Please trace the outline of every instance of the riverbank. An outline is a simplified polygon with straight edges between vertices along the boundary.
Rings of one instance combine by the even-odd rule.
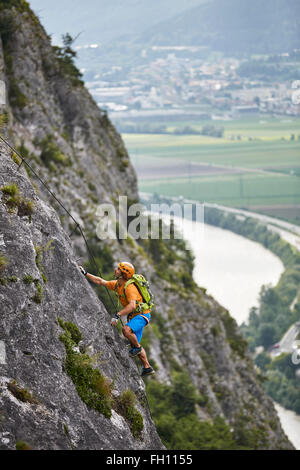
[[[212,226],[193,222],[189,220],[179,220],[178,224],[182,230],[183,235],[189,244],[195,256],[195,268],[193,274],[194,279],[197,284],[207,289],[217,301],[228,309],[232,317],[240,324],[248,320],[249,309],[257,303],[259,291],[263,284],[270,283],[276,285],[285,267],[279,258],[256,242],[247,239],[227,230]],[[276,403],[275,407],[284,430],[286,434],[297,450],[300,450],[300,416]],[[171,220],[165,214],[163,220]]]
[[[234,214],[240,217],[240,220],[245,220],[245,218],[250,217],[256,220],[262,222],[266,226],[268,230],[278,234],[282,239],[286,241],[297,249],[297,251],[300,251],[300,226],[295,225],[283,220],[278,219],[266,215],[248,211],[242,209],[238,209],[220,205],[214,204],[205,203],[205,207],[210,208],[214,208],[226,213]],[[190,201],[194,203],[197,201]]]
[[[228,309],[239,325],[248,320],[250,308],[259,306],[259,294],[263,284],[276,285],[284,271],[284,266],[280,259],[259,244],[227,230],[205,224],[197,223],[187,219],[181,220],[174,218],[175,224],[182,229],[183,237],[191,247],[195,257],[193,276],[196,283],[207,289],[207,293],[211,295],[221,304]],[[170,220],[170,216],[164,215],[164,220]]]
[[[294,411],[287,410],[280,405],[275,402],[275,408],[279,417],[283,429],[290,441],[294,446],[296,450],[300,450],[300,416],[293,412]]]

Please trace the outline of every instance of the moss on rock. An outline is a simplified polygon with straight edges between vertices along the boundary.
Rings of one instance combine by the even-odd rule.
[[[64,322],[60,319],[58,319],[59,324],[65,332],[59,336],[64,345],[66,350],[66,357],[64,365],[65,371],[71,378],[82,401],[89,407],[104,415],[107,419],[111,417],[112,400],[111,391],[111,382],[101,374],[99,370],[94,368],[92,364],[92,359],[88,354],[80,353],[75,349],[79,341],[81,334],[77,326],[70,322]]]

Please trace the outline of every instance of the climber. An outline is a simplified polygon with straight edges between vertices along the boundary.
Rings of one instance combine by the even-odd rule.
[[[115,317],[111,319],[111,325],[115,327],[121,316],[127,315],[127,323],[122,327],[122,331],[125,337],[130,341],[131,347],[129,354],[132,357],[138,356],[143,366],[141,375],[142,377],[147,375],[154,374],[154,370],[149,364],[145,350],[140,344],[144,327],[149,323],[151,318],[150,309],[140,312],[139,305],[143,303],[143,298],[136,286],[132,283],[126,287],[126,291],[124,293],[124,287],[127,282],[134,275],[135,270],[132,264],[127,262],[120,262],[114,271],[116,280],[107,281],[99,277],[86,272],[82,266],[79,266],[80,271],[92,282],[99,285],[105,286],[111,290],[115,291],[118,296],[120,302],[124,308],[117,313]]]

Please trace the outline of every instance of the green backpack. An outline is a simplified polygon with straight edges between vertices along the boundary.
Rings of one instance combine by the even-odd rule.
[[[154,305],[153,300],[153,295],[150,289],[149,283],[143,275],[139,274],[134,274],[125,284],[123,294],[126,299],[126,289],[130,284],[134,283],[143,298],[144,302],[139,302],[137,308],[134,312],[142,313],[153,308]]]

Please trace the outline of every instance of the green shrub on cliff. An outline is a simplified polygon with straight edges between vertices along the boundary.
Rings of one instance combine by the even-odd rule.
[[[31,217],[34,211],[34,200],[29,200],[23,197],[21,197],[19,187],[14,183],[1,186],[1,190],[4,195],[4,201],[7,207],[9,212],[13,212],[17,208],[17,214],[21,217],[25,216],[29,216],[31,222]]]
[[[0,253],[0,273],[2,273],[5,269],[8,263],[8,261],[7,257]]]
[[[74,40],[69,33],[64,34],[66,35],[62,35],[63,47],[56,46],[52,46],[52,50],[59,66],[59,73],[63,76],[70,79],[73,86],[81,86],[85,83],[81,80],[82,74],[78,69],[75,64],[74,60],[77,54],[72,48]]]
[[[135,405],[137,400],[135,395],[130,389],[126,390],[116,399],[115,404],[116,411],[123,416],[128,423],[130,427],[132,433],[134,437],[139,438],[144,427],[142,415],[136,410]]]
[[[94,368],[92,364],[92,359],[88,354],[80,353],[75,349],[81,334],[77,326],[69,322],[64,322],[60,319],[57,320],[65,332],[59,336],[64,345],[66,350],[66,357],[64,365],[66,372],[71,378],[81,399],[89,407],[94,409],[109,419],[111,416],[112,399],[111,392],[111,383],[101,374],[99,370]]]
[[[23,0],[0,0],[0,9],[9,9],[13,7],[17,9],[20,12],[29,11],[30,9],[29,4],[27,1]]]
[[[69,166],[71,162],[69,157],[64,154],[59,147],[53,140],[52,135],[47,135],[42,141],[38,143],[38,144],[41,149],[41,153],[40,157],[42,161],[51,171],[55,171],[57,166]]]

